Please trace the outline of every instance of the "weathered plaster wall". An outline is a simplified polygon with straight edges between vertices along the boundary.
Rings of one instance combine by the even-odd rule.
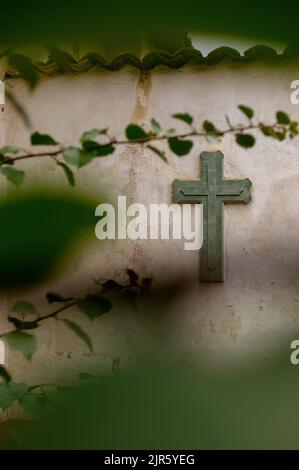
[[[126,195],[128,203],[137,202],[147,205],[154,202],[171,203],[171,187],[173,179],[198,178],[200,151],[220,149],[224,154],[224,177],[250,178],[253,184],[253,201],[248,205],[229,205],[225,207],[225,236],[226,280],[223,284],[198,284],[198,253],[184,251],[181,241],[117,241],[103,244],[95,238],[84,251],[76,250],[65,270],[53,273],[52,280],[25,294],[21,292],[15,297],[31,299],[42,309],[47,307],[43,294],[50,289],[68,293],[79,293],[93,287],[93,278],[121,277],[125,267],[133,267],[137,272],[154,278],[156,282],[178,276],[188,279],[189,289],[167,307],[173,312],[171,332],[194,358],[199,354],[219,360],[225,356],[248,358],[250,352],[262,351],[265,358],[272,354],[277,338],[284,332],[295,338],[299,325],[299,248],[298,243],[299,221],[299,139],[282,143],[259,136],[256,146],[249,151],[236,146],[232,137],[228,136],[217,147],[198,139],[189,157],[177,158],[166,149],[169,166],[148,151],[129,145],[118,150],[111,156],[96,160],[78,172],[78,189],[115,202],[118,195]],[[283,108],[299,120],[299,106],[290,104],[290,82],[299,78],[299,65],[223,64],[211,67],[188,67],[178,70],[159,69],[142,73],[128,68],[116,73],[98,72],[84,75],[43,78],[35,91],[29,92],[21,80],[8,80],[6,85],[26,107],[31,117],[34,129],[49,133],[64,144],[74,144],[85,129],[109,126],[111,134],[120,137],[125,126],[132,121],[146,126],[151,117],[156,117],[164,127],[184,128],[184,124],[177,123],[170,117],[172,113],[187,111],[200,123],[207,118],[225,128],[225,113],[236,123],[244,119],[236,107],[241,103],[254,107],[260,120],[273,121],[275,111]],[[35,368],[24,361],[18,353],[9,352],[7,360],[17,379],[38,381],[46,374],[55,377],[57,365],[67,365],[67,375],[71,376],[78,370],[87,370],[100,361],[104,367],[110,367],[112,358],[120,354],[129,336],[139,336],[132,322],[130,329],[121,312],[115,312],[92,324],[80,317],[80,322],[90,333],[96,344],[96,356],[92,359],[80,341],[54,322],[49,322],[39,330],[40,347],[35,357]],[[23,161],[20,166],[27,170],[27,187],[36,184],[65,186],[65,178],[51,159]],[[28,147],[28,131],[13,109],[6,105],[6,142]]]

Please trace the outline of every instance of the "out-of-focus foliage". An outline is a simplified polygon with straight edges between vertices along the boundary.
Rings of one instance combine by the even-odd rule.
[[[15,194],[0,204],[1,231],[0,236],[0,287],[26,286],[43,279],[54,266],[57,259],[66,253],[68,245],[83,231],[94,226],[94,212],[95,202],[82,197],[80,198],[61,193],[22,192],[18,197]]]
[[[188,44],[184,34],[185,31],[195,31],[236,35],[282,41],[288,43],[299,44],[298,29],[298,3],[294,0],[287,0],[282,4],[275,1],[270,3],[253,0],[241,3],[237,0],[214,1],[213,6],[208,2],[187,0],[183,3],[177,0],[153,1],[144,7],[136,0],[107,2],[96,0],[62,0],[27,1],[17,0],[13,2],[5,2],[2,6],[1,14],[3,19],[0,35],[0,41],[4,43],[16,43],[31,40],[39,42],[53,40],[73,39],[75,43],[82,40],[108,48],[114,48],[128,51],[139,45],[141,37],[147,36],[152,43],[158,47],[179,43]]]
[[[262,367],[256,362],[257,371],[239,370],[232,372],[217,369],[196,371],[189,367],[176,363],[154,366],[139,373],[128,376],[86,377],[81,386],[67,393],[67,400],[62,400],[55,413],[39,423],[34,432],[19,439],[19,446],[24,448],[43,449],[222,449],[233,449],[298,448],[297,424],[299,415],[298,404],[299,379],[298,370],[289,364],[287,354],[268,362],[267,367]]]
[[[52,136],[35,131],[31,136],[31,146],[46,146],[46,149],[36,153],[27,152],[13,145],[0,148],[0,172],[12,183],[19,188],[25,179],[25,171],[16,169],[14,165],[20,160],[31,158],[48,157],[54,159],[59,167],[63,169],[68,182],[72,186],[76,185],[75,176],[72,167],[78,169],[92,162],[96,158],[108,156],[114,153],[117,147],[129,144],[143,145],[161,158],[164,162],[168,163],[165,153],[158,145],[162,142],[167,142],[169,150],[179,157],[187,156],[193,148],[193,142],[190,138],[203,138],[212,143],[218,143],[225,135],[230,134],[234,137],[237,144],[246,149],[253,147],[256,141],[255,136],[248,132],[258,131],[264,136],[282,141],[288,138],[292,139],[298,135],[298,122],[292,120],[288,114],[283,111],[277,111],[275,121],[271,124],[262,122],[254,119],[255,113],[249,106],[239,105],[239,109],[246,118],[245,124],[233,124],[226,114],[227,127],[223,129],[217,128],[215,124],[209,120],[204,120],[201,124],[194,123],[194,118],[188,113],[176,113],[171,116],[185,124],[185,130],[178,132],[173,128],[163,129],[160,123],[153,117],[150,121],[150,130],[146,130],[139,125],[131,123],[127,126],[124,132],[127,140],[117,139],[108,135],[108,128],[99,129],[95,128],[84,132],[80,139],[81,147],[65,146],[57,142]]]

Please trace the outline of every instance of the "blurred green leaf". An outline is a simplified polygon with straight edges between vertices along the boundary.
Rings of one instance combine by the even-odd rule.
[[[102,144],[104,145],[99,145],[95,146],[92,150],[92,152],[95,157],[99,157],[108,155],[113,153],[115,149],[115,147],[111,144]]]
[[[93,349],[92,344],[90,338],[86,332],[76,323],[70,320],[66,319],[62,320],[68,327],[70,329],[81,339],[83,340],[90,350],[92,353],[93,351]]]
[[[255,138],[252,135],[248,134],[239,133],[237,134],[236,135],[236,142],[241,146],[245,148],[249,148],[254,146],[255,142]]]
[[[13,311],[17,313],[22,313],[20,314],[28,315],[37,314],[36,308],[35,307],[31,302],[25,301],[19,301],[15,302],[11,309],[11,311]]]
[[[221,139],[220,132],[211,121],[205,120],[202,126],[204,131],[208,134],[207,136],[207,140],[212,143],[218,143]]]
[[[26,393],[25,395],[19,398],[19,402],[24,410],[31,415],[36,418],[39,418],[45,413],[46,409],[46,401],[44,397],[40,394],[32,393]]]
[[[154,134],[156,135],[160,135],[161,131],[161,127],[159,123],[158,123],[156,119],[152,118],[150,122],[151,124],[151,128]]]
[[[27,111],[21,102],[17,99],[15,95],[6,88],[5,91],[5,96],[6,100],[10,103],[12,107],[22,119],[23,123],[27,128],[31,128],[32,126],[31,120],[29,115]]]
[[[18,71],[23,79],[29,84],[30,88],[33,88],[36,84],[38,80],[38,73],[36,68],[28,57],[22,54],[17,54],[13,53],[15,54],[10,54],[9,59],[11,65],[15,67]]]
[[[93,140],[97,137],[97,136],[106,134],[108,129],[106,128],[101,129],[95,128],[85,132],[81,135],[80,141],[84,148],[86,147],[83,145],[89,142],[97,145],[99,144]]]
[[[95,376],[84,372],[83,372],[79,374],[78,378],[81,380],[90,380],[95,378]]]
[[[0,218],[1,222],[0,241],[0,286],[10,287],[21,285],[26,285],[42,280],[52,268],[59,257],[64,254],[69,243],[84,229],[94,226],[94,209],[93,204],[85,199],[70,198],[63,194],[45,193],[30,193],[17,197],[13,197],[0,205]]]
[[[63,155],[66,162],[77,167],[78,168],[80,168],[86,165],[91,162],[94,157],[95,156],[91,153],[76,147],[69,147],[64,150],[64,151]]]
[[[278,130],[275,135],[277,140],[281,141],[285,140],[286,135],[286,131],[283,130],[279,132]]]
[[[23,171],[10,166],[2,166],[1,169],[1,173],[6,177],[8,181],[12,182],[16,187],[18,187],[24,182],[25,176],[25,172]]]
[[[165,155],[165,152],[150,144],[148,144],[147,147],[148,148],[157,155],[166,163],[168,163],[168,161]]]
[[[278,111],[276,114],[276,118],[278,123],[281,124],[286,125],[290,124],[291,121],[289,116],[284,112],[282,111]]]
[[[135,271],[127,267],[126,272],[129,278],[130,284],[132,286],[136,286],[138,284],[139,276]]]
[[[70,185],[74,187],[75,185],[75,180],[74,175],[71,169],[64,163],[59,161],[59,162],[56,163],[63,168],[65,174]]]
[[[109,279],[103,283],[103,289],[107,291],[116,290],[122,287],[119,283],[112,279]]]
[[[209,32],[226,36],[252,38],[252,44],[257,37],[263,40],[276,41],[288,44],[298,44],[296,28],[290,27],[296,24],[296,9],[292,8],[296,3],[287,0],[280,8],[269,8],[269,4],[263,3],[253,0],[249,8],[237,8],[238,3],[230,1],[224,3],[216,0],[212,6],[207,2],[179,4],[175,3],[162,4],[154,0],[146,14],[137,1],[125,2],[118,1],[106,4],[104,12],[101,4],[96,0],[91,0],[83,2],[74,2],[71,13],[68,3],[45,0],[41,3],[37,2],[28,3],[18,2],[18,9],[16,13],[15,5],[8,2],[3,4],[3,17],[15,19],[13,24],[4,24],[1,33],[2,44],[13,44],[18,40],[35,41],[39,44],[51,40],[52,42],[76,38],[79,42],[84,40],[93,44],[101,44],[105,47],[128,51],[140,44],[140,37],[147,33],[154,37],[159,44],[177,46],[177,37],[182,37],[182,31]],[[51,53],[56,61],[64,63],[75,60],[67,56],[62,58],[49,47]],[[103,18],[101,28],[97,28],[99,18]]]
[[[34,321],[25,321],[21,320],[18,318],[10,316],[8,316],[8,321],[14,325],[16,329],[29,330],[30,330],[34,329],[38,327],[38,324]]]
[[[261,125],[260,127],[261,131],[264,135],[268,137],[272,137],[275,138],[276,134],[275,130],[270,126]]]
[[[202,126],[205,132],[209,133],[213,133],[217,132],[217,128],[215,126],[211,121],[206,120],[204,121]]]
[[[28,386],[25,384],[17,384],[10,381],[9,383],[5,384],[0,384],[0,407],[3,411],[4,410],[8,409],[13,403],[16,400],[25,394],[28,390]]]
[[[193,144],[193,142],[189,140],[182,140],[175,138],[171,138],[167,140],[170,148],[176,155],[180,156],[184,156],[188,154],[192,148]]]
[[[93,297],[88,297],[84,299],[77,300],[77,305],[80,311],[89,317],[90,320],[93,320],[110,311],[112,307],[111,301],[103,297],[97,296],[91,296]]]
[[[0,161],[2,164],[5,163],[8,165],[13,165],[14,161],[8,156],[6,156],[0,153]]]
[[[120,374],[120,364],[121,358],[119,357],[117,357],[113,359],[112,364],[112,371],[114,375],[119,376]]]
[[[43,394],[45,398],[51,405],[56,406],[60,404],[61,404],[62,400],[64,397],[62,393],[56,389],[54,390],[43,389]]]
[[[58,293],[54,292],[48,292],[46,295],[46,296],[48,303],[61,302],[65,302],[69,299],[64,298],[63,296]]]
[[[10,382],[11,381],[11,377],[10,375],[4,366],[0,366],[0,377],[2,377],[6,383]]]
[[[170,128],[166,130],[165,135],[169,137],[174,136],[176,133],[176,129],[174,128]]]
[[[292,121],[289,126],[289,135],[291,139],[298,135],[299,132],[298,127],[298,123],[296,121]]]
[[[191,125],[193,121],[193,117],[190,114],[186,113],[176,113],[172,115],[173,118],[178,119],[190,125]]]
[[[15,146],[7,146],[0,148],[0,153],[1,155],[12,154],[18,154],[16,153],[20,152],[20,148]]]
[[[53,44],[47,44],[47,48],[50,54],[50,57],[54,60],[56,64],[58,64],[61,70],[65,71],[69,71],[69,64],[75,63],[74,59],[69,53]]]
[[[139,126],[135,124],[129,124],[126,129],[126,137],[130,140],[143,140],[148,138],[148,134]]]
[[[252,119],[254,115],[254,113],[253,109],[247,106],[243,105],[239,105],[238,108],[245,114],[248,119]]]
[[[25,357],[29,360],[31,359],[37,347],[36,338],[32,335],[25,332],[14,332],[3,335],[3,339],[9,344],[9,346],[18,351],[22,352]]]
[[[31,134],[31,144],[34,145],[46,145],[44,146],[53,145],[57,145],[57,143],[50,135],[46,134],[42,134],[36,131],[37,132],[35,132]]]

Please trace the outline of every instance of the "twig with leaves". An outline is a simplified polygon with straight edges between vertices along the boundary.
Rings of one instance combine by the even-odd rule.
[[[66,297],[56,292],[47,292],[46,297],[49,304],[56,303],[63,304],[60,307],[45,315],[40,315],[34,305],[30,302],[24,300],[18,301],[12,306],[11,312],[15,314],[7,317],[9,322],[14,326],[13,330],[0,334],[0,338],[6,341],[9,346],[23,353],[27,359],[31,359],[36,349],[36,340],[33,334],[27,332],[34,330],[43,322],[50,319],[54,319],[62,322],[84,342],[92,353],[93,351],[92,342],[88,334],[75,321],[59,317],[61,313],[75,306],[86,316],[92,321],[109,312],[112,308],[112,302],[108,297],[112,294],[122,294],[125,299],[131,303],[136,301],[138,295],[148,295],[151,291],[152,278],[147,278],[139,279],[139,276],[131,269],[127,269],[128,282],[123,285],[112,279],[106,280],[104,283],[94,280],[96,284],[102,287],[94,293],[89,294],[82,298]],[[26,320],[31,316],[35,316],[34,320]],[[5,372],[3,376],[0,368],[0,374],[5,380]]]
[[[109,279],[103,282],[94,278],[95,284],[101,287],[93,295],[87,295],[83,298],[66,297],[56,292],[47,292],[46,297],[49,304],[58,303],[63,305],[42,317],[31,302],[22,300],[15,303],[11,309],[14,315],[9,315],[8,319],[15,328],[11,331],[0,334],[0,338],[4,339],[10,347],[23,353],[26,358],[30,360],[36,349],[36,341],[34,336],[27,331],[35,329],[43,322],[52,318],[62,322],[85,343],[92,353],[93,349],[91,340],[87,333],[76,322],[58,316],[63,312],[75,306],[92,321],[111,311],[112,303],[108,296],[121,294],[130,304],[136,300],[139,295],[147,295],[151,294],[152,278],[147,277],[141,278],[133,269],[126,269],[128,281],[122,284],[113,279]],[[28,385],[24,383],[15,383],[5,366],[0,366],[0,377],[2,381],[0,385],[0,410],[7,411],[16,400],[25,411],[35,418],[44,414],[48,407],[57,405],[66,393],[73,388],[68,385],[60,386],[47,383],[32,385]],[[112,362],[112,371],[115,375],[119,375],[119,367],[120,357],[115,357]],[[95,379],[98,377],[82,371],[78,377],[80,381]],[[31,316],[35,316],[34,320],[26,320]]]
[[[48,157],[54,159],[57,165],[62,168],[70,185],[75,186],[75,179],[72,166],[79,169],[92,161],[96,158],[110,155],[114,153],[116,147],[130,144],[144,146],[167,163],[166,153],[157,146],[160,142],[166,141],[170,150],[180,158],[189,154],[193,146],[193,138],[205,138],[208,142],[217,143],[226,135],[232,134],[237,144],[246,149],[254,147],[256,139],[249,131],[259,131],[265,136],[281,141],[287,138],[292,139],[299,134],[298,122],[291,119],[289,115],[282,111],[277,111],[275,123],[268,124],[254,120],[254,110],[246,105],[238,105],[239,110],[246,116],[248,123],[244,124],[233,125],[230,119],[226,115],[227,128],[221,130],[211,121],[205,120],[200,127],[195,125],[193,117],[187,113],[175,113],[172,117],[183,122],[189,127],[188,131],[178,134],[174,128],[164,130],[155,118],[150,120],[150,129],[146,130],[137,124],[129,124],[125,130],[126,139],[120,139],[110,136],[107,128],[101,129],[95,128],[82,134],[79,147],[71,146],[66,147],[58,143],[51,135],[34,132],[31,136],[31,146],[47,146],[47,150],[35,153],[26,151],[15,146],[7,146],[0,149],[0,171],[9,181],[19,187],[23,182],[25,177],[25,171],[16,168],[15,164],[25,159]],[[56,148],[49,150],[48,146]]]

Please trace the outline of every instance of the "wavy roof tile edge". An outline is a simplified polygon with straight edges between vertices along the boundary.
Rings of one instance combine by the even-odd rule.
[[[278,53],[274,48],[263,45],[257,45],[248,49],[242,54],[236,49],[229,47],[220,47],[213,50],[205,58],[200,51],[193,48],[182,48],[173,53],[162,51],[149,52],[144,57],[139,58],[132,53],[125,53],[121,54],[109,61],[97,52],[92,52],[85,55],[78,61],[68,54],[69,60],[63,63],[56,61],[51,55],[46,62],[38,61],[34,65],[41,74],[50,75],[55,75],[65,73],[83,73],[92,70],[118,71],[127,66],[133,66],[140,70],[151,70],[158,66],[165,66],[169,68],[178,69],[189,63],[200,65],[216,65],[225,59],[235,63],[247,63],[259,61],[281,61],[292,58],[299,58],[299,48],[295,48],[288,46],[282,53]],[[19,76],[16,69],[9,67],[6,73],[6,78]]]

